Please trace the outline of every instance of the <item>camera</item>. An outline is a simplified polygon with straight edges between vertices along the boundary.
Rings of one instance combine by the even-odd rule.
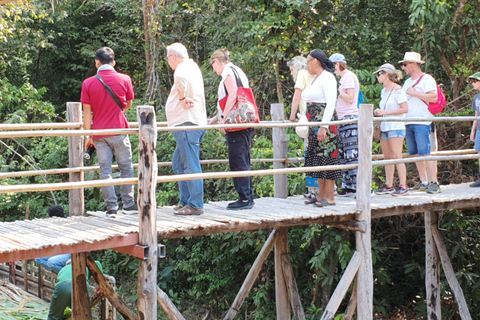
[[[90,145],[87,150],[84,154],[84,159],[85,159],[89,160],[93,154],[95,150],[95,146],[94,145]]]

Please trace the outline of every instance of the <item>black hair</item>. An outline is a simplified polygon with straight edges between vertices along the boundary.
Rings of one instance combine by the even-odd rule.
[[[64,217],[64,212],[63,207],[57,205],[55,206],[50,206],[47,210],[47,214],[48,212],[49,217]]]
[[[318,60],[319,60],[322,66],[325,70],[334,74],[334,65],[333,63],[321,49],[313,49],[309,54],[309,55]]]
[[[114,52],[111,48],[107,47],[103,47],[99,49],[98,49],[95,54],[95,60],[99,60],[102,64],[112,64],[114,60],[115,57]]]

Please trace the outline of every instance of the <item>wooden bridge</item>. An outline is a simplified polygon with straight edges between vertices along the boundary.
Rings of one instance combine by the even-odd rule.
[[[337,198],[335,206],[321,208],[304,205],[302,197],[286,197],[287,173],[320,170],[332,170],[332,167],[286,168],[286,161],[275,162],[273,170],[264,170],[172,176],[157,176],[156,147],[157,131],[177,129],[157,127],[153,109],[149,106],[138,106],[139,129],[117,130],[102,130],[109,133],[139,133],[139,178],[89,181],[83,181],[82,136],[93,134],[93,131],[76,130],[81,124],[80,103],[68,103],[68,112],[73,130],[15,132],[0,132],[0,137],[25,136],[70,135],[70,182],[40,185],[0,186],[0,193],[51,190],[70,190],[70,217],[65,219],[51,218],[0,223],[0,262],[29,259],[64,253],[72,253],[73,278],[73,319],[92,319],[86,303],[85,266],[91,268],[103,292],[126,320],[138,318],[107,286],[87,253],[94,250],[113,249],[139,258],[138,319],[156,319],[157,301],[172,319],[184,319],[166,295],[157,286],[158,241],[165,239],[261,229],[274,229],[260,252],[225,319],[234,319],[253,285],[269,252],[275,248],[277,320],[290,319],[292,312],[296,319],[305,319],[290,260],[288,244],[288,227],[313,224],[328,225],[353,231],[356,235],[356,250],[321,319],[333,319],[352,282],[356,283],[344,319],[351,319],[356,310],[357,319],[368,320],[373,319],[373,279],[371,251],[371,219],[406,214],[421,213],[425,215],[426,245],[427,309],[429,319],[441,319],[439,273],[440,260],[457,302],[462,319],[471,319],[467,306],[436,224],[438,211],[480,207],[480,190],[469,188],[467,184],[443,186],[440,194],[414,194],[407,197],[370,196],[372,165],[423,160],[458,160],[478,158],[476,154],[445,155],[388,161],[371,161],[372,105],[361,105],[359,119],[359,167],[357,199]],[[263,175],[275,175],[275,198],[255,199],[256,205],[252,210],[237,212],[225,210],[226,202],[207,203],[202,216],[174,216],[170,207],[156,208],[155,189],[157,183],[169,181]],[[129,216],[120,214],[107,218],[103,212],[89,212],[84,216],[83,188],[97,186],[129,184],[139,184],[138,202],[140,215]],[[250,125],[274,128],[275,159],[285,159],[287,143],[284,127],[297,125],[290,123],[279,123],[283,118],[283,105],[272,105],[272,119],[277,122]],[[473,117],[456,118],[456,120],[473,120]],[[350,169],[353,165],[334,167]],[[208,128],[225,128],[229,125]]]

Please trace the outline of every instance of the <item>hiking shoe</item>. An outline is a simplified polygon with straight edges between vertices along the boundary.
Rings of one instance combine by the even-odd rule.
[[[480,187],[480,179],[477,180],[477,181],[469,185],[471,187],[475,188]]]
[[[385,185],[383,187],[375,191],[375,194],[380,195],[391,194],[396,191],[394,187],[389,187]]]
[[[392,193],[392,196],[405,196],[409,195],[409,191],[408,188],[401,187],[396,190],[396,191]]]
[[[432,181],[428,187],[426,191],[427,193],[432,194],[441,193],[441,189],[438,183],[433,181]]]
[[[132,206],[125,208],[122,209],[122,212],[127,215],[139,214],[138,213],[138,207],[136,203],[135,202]]]
[[[428,190],[429,185],[425,185],[421,182],[418,182],[414,187],[409,189],[412,192],[424,192]]]
[[[344,197],[354,197],[356,194],[356,190],[351,189],[347,188],[345,188],[338,191],[337,192],[337,196]]]
[[[235,202],[233,202],[227,205],[227,210],[240,210],[249,209],[253,208],[254,204],[255,204],[253,200],[238,200]]]
[[[190,205],[186,205],[186,206],[181,208],[178,210],[174,211],[174,214],[177,215],[200,215],[204,213],[204,210],[202,209],[191,207]]]
[[[109,209],[111,210],[107,210],[106,215],[108,216],[117,214],[117,210],[113,209]]]

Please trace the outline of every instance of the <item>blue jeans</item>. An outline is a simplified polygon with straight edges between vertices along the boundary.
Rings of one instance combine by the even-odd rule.
[[[206,130],[192,130],[190,131],[174,131],[173,134],[177,144],[172,159],[172,168],[175,174],[184,174],[201,173],[202,169],[200,163],[200,144],[202,141],[205,134]],[[180,203],[184,206],[189,205],[194,208],[203,209],[204,203],[204,196],[203,179],[196,179],[198,180],[178,181],[180,192]],[[191,124],[182,124],[186,126]]]
[[[35,261],[45,269],[49,271],[53,271],[57,273],[65,266],[67,261],[71,258],[71,254],[63,254],[61,255],[52,256],[48,257],[36,258]]]
[[[388,140],[392,138],[405,138],[405,130],[401,129],[399,130],[390,130],[381,132],[381,136],[380,138],[384,140]]]
[[[411,124],[406,126],[406,140],[409,153],[411,155],[425,156],[431,154],[431,150],[430,137],[431,128],[430,124],[428,125]]]
[[[132,154],[130,141],[128,135],[116,135],[95,140],[96,150],[100,168],[100,179],[112,179],[112,164],[114,155],[120,171],[121,178],[130,178],[134,177],[134,172],[132,162]],[[115,186],[106,186],[101,187],[103,196],[108,210],[118,210],[118,199],[115,190]],[[128,208],[135,204],[134,193],[134,185],[121,185],[121,193],[123,208]]]
[[[226,137],[229,153],[229,163],[231,171],[247,171],[251,170],[250,147],[250,143],[254,134],[254,129],[252,128],[242,130],[229,132],[226,133]],[[234,186],[239,195],[239,200],[253,200],[253,194],[252,177],[236,177],[238,178],[233,178]]]

